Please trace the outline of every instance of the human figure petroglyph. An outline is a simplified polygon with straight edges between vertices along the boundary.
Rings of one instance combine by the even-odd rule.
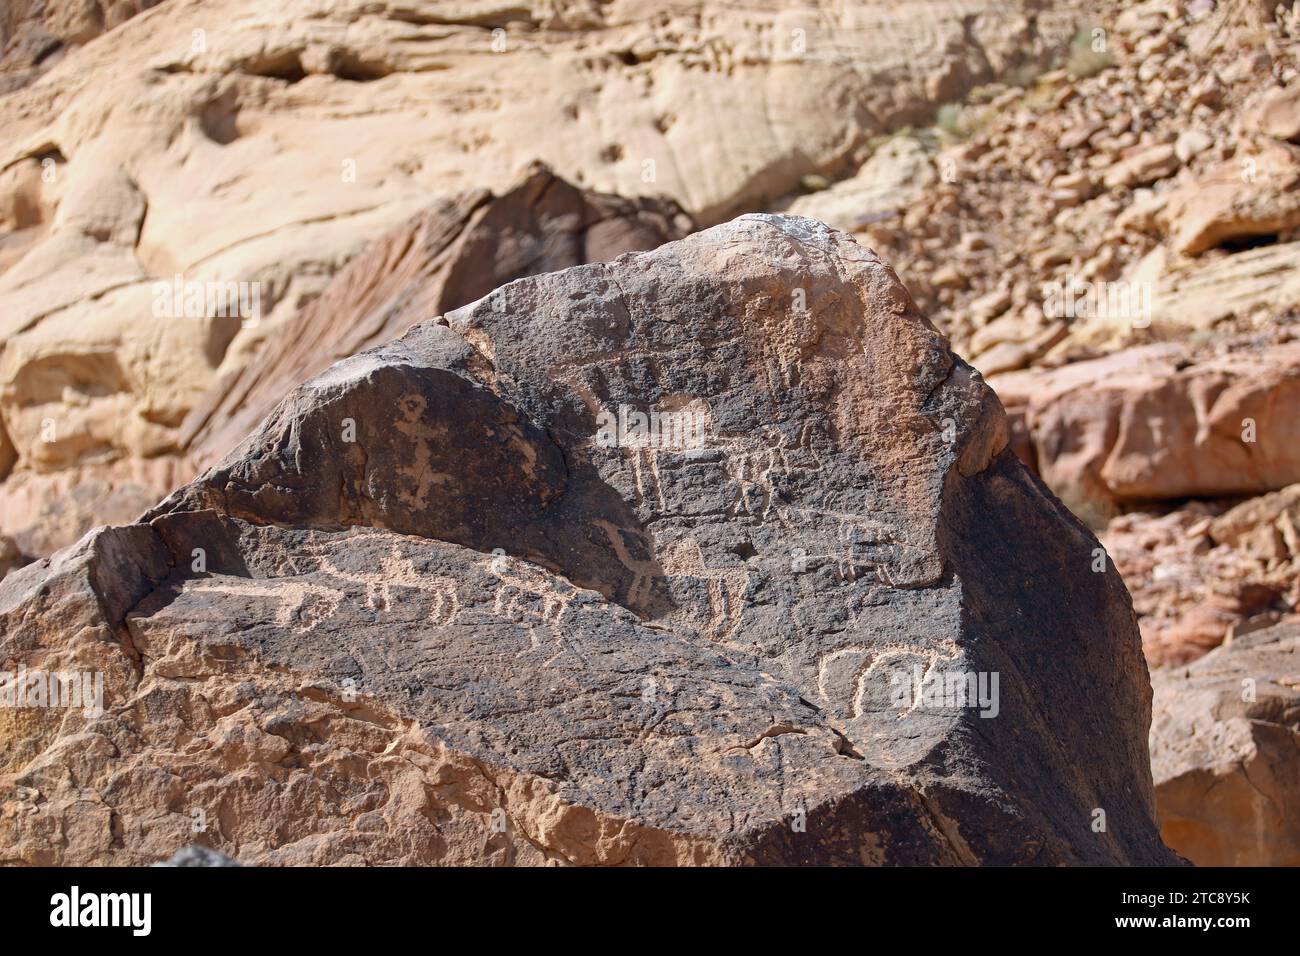
[[[309,630],[317,623],[327,619],[336,613],[345,595],[341,591],[306,582],[281,579],[205,579],[186,585],[186,593],[213,593],[270,600],[275,606],[273,621],[277,626],[289,628],[299,633]]]
[[[541,622],[554,627],[560,624],[577,592],[575,587],[562,579],[549,574],[540,568],[518,559],[511,558],[501,553],[487,561],[486,568],[499,582],[494,595],[494,612],[510,620],[517,620],[522,612],[539,618]],[[529,596],[538,599],[541,605],[540,615],[524,607]]]
[[[771,475],[777,464],[777,453],[772,449],[730,451],[723,456],[724,467],[728,480],[734,487],[734,498],[726,505],[728,516],[748,515],[765,521],[772,509],[773,493]]]
[[[409,439],[414,449],[411,466],[399,469],[403,475],[414,482],[415,488],[413,492],[401,491],[400,495],[405,503],[412,507],[424,504],[435,483],[443,477],[432,468],[432,453],[430,445],[436,438],[432,428],[424,421],[428,403],[425,397],[417,393],[402,395],[398,403],[400,418],[393,423],[394,429]]]
[[[941,663],[958,660],[962,652],[954,642],[946,639],[937,639],[929,646],[900,643],[885,643],[877,645],[855,644],[846,646],[821,655],[817,663],[817,680],[819,692],[824,701],[844,708],[852,718],[858,718],[865,712],[869,686],[868,681],[885,663],[912,657],[925,661],[924,677],[928,678],[933,669]],[[911,713],[919,705],[919,698],[915,698],[904,713]],[[851,689],[847,695],[842,692],[846,685]]]
[[[750,572],[747,567],[739,566],[712,568],[707,565],[699,541],[691,536],[675,542],[663,550],[659,561],[666,575],[674,577],[689,577],[705,580],[708,585],[710,605],[710,618],[704,629],[705,634],[715,640],[726,641],[731,639],[741,626],[744,608],[743,601],[750,582]]]

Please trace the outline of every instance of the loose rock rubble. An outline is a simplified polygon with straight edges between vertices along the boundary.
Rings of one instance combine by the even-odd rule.
[[[71,542],[93,523],[125,521],[194,474],[184,459],[188,416],[229,398],[228,379],[261,350],[270,328],[289,322],[323,292],[332,276],[380,237],[435,205],[513,190],[523,170],[539,159],[577,188],[638,201],[666,197],[704,225],[759,208],[811,175],[832,176],[857,160],[871,138],[932,113],[941,101],[1009,71],[1045,63],[1070,41],[1078,0],[926,2],[923,13],[897,5],[808,4],[547,0],[503,4],[397,0],[124,0],[107,3],[20,0],[0,13],[0,373],[0,529],[36,556]]]
[[[1075,360],[1145,341],[1183,339],[1213,327],[1218,334],[1289,329],[1300,250],[1300,213],[1296,206],[1300,156],[1289,119],[1300,85],[1300,17],[1286,4],[1276,20],[1262,3],[1228,2],[1199,6],[1158,0],[1129,9],[1117,4],[1092,5],[1092,27],[1081,32],[1068,65],[1038,76],[1024,88],[997,84],[978,90],[953,127],[913,133],[934,149],[931,173],[938,179],[892,216],[862,227],[863,237],[897,267],[915,297],[953,337],[955,347],[986,374]],[[1107,312],[1106,292],[1089,300],[1099,284],[1149,284],[1145,300]],[[1079,288],[1081,302],[1052,300],[1052,285]],[[1096,46],[1106,50],[1090,65],[1075,62]]]

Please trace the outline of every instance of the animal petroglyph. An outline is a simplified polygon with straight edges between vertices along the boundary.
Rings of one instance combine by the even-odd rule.
[[[774,518],[784,527],[790,528],[789,508],[782,504],[777,494],[774,478],[793,474],[797,471],[816,472],[824,467],[815,450],[813,439],[815,428],[810,422],[800,427],[797,441],[785,430],[771,426],[762,428],[757,439],[753,436],[734,436],[718,441],[724,451],[724,468],[728,481],[733,487],[733,498],[726,506],[728,515],[746,515],[764,521]]]
[[[206,579],[186,586],[186,593],[210,593],[269,600],[275,607],[273,621],[278,626],[291,629],[300,633],[308,630],[318,622],[329,618],[336,612],[344,597],[344,592],[305,582],[281,579],[269,580],[239,579],[235,581]]]
[[[376,610],[387,610],[394,607],[394,587],[400,587],[418,591],[432,596],[432,604],[429,614],[430,623],[441,625],[451,624],[457,619],[460,607],[455,580],[449,577],[422,574],[402,552],[397,541],[388,539],[389,548],[374,570],[352,571],[339,567],[331,555],[309,546],[306,551],[318,553],[321,570],[331,576],[364,587],[367,606]],[[347,541],[358,543],[375,540],[385,540],[387,536],[376,534],[364,534],[351,537]]]
[[[930,553],[901,540],[892,529],[865,516],[817,509],[791,508],[786,511],[802,541],[807,541],[814,552],[804,551],[800,557],[805,563],[818,559],[833,562],[836,579],[842,583],[853,583],[862,578],[864,569],[873,570],[875,581],[888,587],[915,586],[913,582],[906,581],[898,566],[925,565]],[[827,530],[827,524],[834,525],[834,532]]]
[[[871,681],[887,662],[898,662],[912,657],[924,661],[924,677],[928,677],[938,663],[956,661],[962,654],[954,642],[941,638],[929,646],[889,643],[878,645],[854,644],[834,650],[821,656],[817,664],[817,681],[819,692],[824,700],[852,718],[859,718],[866,712]],[[915,709],[919,701],[915,699],[903,713],[909,713]]]
[[[697,538],[683,538],[663,550],[660,562],[667,576],[701,579],[707,581],[710,604],[710,617],[702,632],[714,640],[729,641],[741,627],[745,595],[749,586],[750,570],[742,566],[708,568]]]
[[[655,578],[663,576],[658,564],[653,558],[647,559],[634,558],[628,550],[623,531],[603,519],[597,519],[594,524],[600,527],[608,539],[618,559],[633,575],[633,579],[627,590],[627,603],[633,607],[641,607],[648,603]]]
[[[523,615],[533,616],[543,623],[554,627],[560,624],[578,591],[574,586],[530,564],[501,554],[495,556],[487,562],[486,568],[499,582],[494,595],[494,612],[510,620],[517,620]],[[536,599],[540,606],[540,612],[529,607],[530,599]]]

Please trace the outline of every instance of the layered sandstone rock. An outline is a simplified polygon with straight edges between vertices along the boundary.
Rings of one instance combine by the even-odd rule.
[[[1260,494],[1300,481],[1300,422],[1293,410],[1300,406],[1300,343],[1292,342],[1264,349],[1252,348],[1208,353],[1175,345],[1150,345],[1051,370],[1027,370],[994,377],[993,384],[1015,420],[1022,456],[1036,466],[1046,482],[1074,511],[1100,527],[1126,503],[1157,499]]]
[[[175,401],[172,416],[194,406],[184,421],[158,431],[158,443],[142,458],[113,449],[113,440],[135,403],[159,401],[147,366],[157,342],[147,333],[129,350],[99,342],[93,330],[71,326],[59,346],[48,353],[20,336],[0,361],[15,370],[13,383],[0,391],[13,405],[8,417],[16,433],[34,436],[8,464],[13,469],[0,487],[0,525],[28,555],[44,555],[72,543],[95,524],[126,523],[228,451],[291,389],[341,358],[396,337],[411,324],[465,304],[512,279],[648,249],[687,233],[693,224],[674,204],[655,200],[631,200],[580,190],[537,165],[501,196],[480,189],[435,202],[372,244],[295,315],[284,319],[267,318],[238,331],[222,354],[207,353],[187,369],[196,386]],[[173,318],[177,338],[202,327],[201,321]],[[125,370],[115,364],[130,354],[135,357]]]
[[[917,139],[900,136],[889,140],[876,149],[855,175],[826,189],[799,197],[787,205],[790,213],[817,219],[839,228],[852,231],[872,222],[894,216],[938,178],[931,160]]]
[[[395,338],[413,324],[467,304],[514,279],[613,258],[627,252],[648,250],[689,233],[693,223],[674,204],[655,200],[630,200],[580,190],[537,165],[513,188],[498,197],[481,190],[438,203],[387,233],[333,278],[322,295],[256,345],[257,357],[246,364],[239,362],[190,415],[180,436],[188,459],[203,467],[214,463],[250,432],[286,393],[339,360]]]
[[[1292,623],[1243,636],[1189,666],[1153,673],[1155,697],[1151,737],[1152,762],[1164,838],[1169,845],[1199,865],[1300,866],[1300,623]]]
[[[1215,248],[1268,240],[1276,241],[1279,236],[1293,238],[1300,227],[1300,148],[1288,144],[1269,143],[1242,150],[1234,158],[1172,192],[1168,197],[1160,218],[1175,250],[1184,255],[1196,255]]]
[[[96,669],[108,674],[105,715],[18,710],[24,725],[3,734],[0,842],[5,862],[136,862],[165,858],[205,819],[210,844],[244,863],[1171,863],[1157,836],[1146,746],[1150,693],[1131,607],[1117,573],[1096,563],[1097,542],[1013,457],[998,400],[916,309],[891,270],[868,250],[808,219],[748,216],[655,251],[514,282],[387,345],[342,361],[291,394],[239,448],[133,525],[94,532],[72,549],[11,574],[0,587],[1,657],[30,667]],[[997,693],[942,699],[907,680],[998,675]]]
[[[0,312],[0,466],[16,453],[19,473],[59,475],[45,482],[27,478],[14,497],[50,508],[74,484],[137,498],[158,461],[179,455],[183,421],[223,374],[255,353],[256,337],[225,309],[159,310],[158,283],[245,284],[258,290],[261,320],[274,326],[299,313],[349,259],[433,202],[475,190],[507,191],[527,164],[540,159],[577,186],[634,198],[668,196],[707,224],[794,190],[807,174],[833,175],[856,159],[873,136],[932,115],[939,104],[1007,71],[1043,63],[1069,40],[1077,19],[1075,0],[928,0],[920,5],[756,2],[739,6],[698,0],[498,3],[373,0],[166,0],[78,47],[85,31],[49,26],[50,36],[67,37],[65,54],[34,82],[0,99]],[[48,25],[97,9],[106,29],[148,2],[85,5],[49,0],[38,20]],[[37,8],[23,2],[14,15],[34,24]],[[115,509],[91,519],[120,519]]]

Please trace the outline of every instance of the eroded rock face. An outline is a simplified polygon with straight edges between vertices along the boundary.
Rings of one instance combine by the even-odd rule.
[[[514,187],[498,197],[479,190],[437,203],[383,236],[334,277],[321,295],[259,345],[255,360],[237,365],[187,418],[180,439],[189,460],[204,466],[214,463],[257,426],[287,392],[339,360],[395,338],[412,325],[467,304],[514,279],[610,259],[627,252],[649,250],[692,231],[691,219],[672,203],[655,200],[632,200],[580,190],[537,164]]]
[[[809,219],[749,216],[654,251],[514,282],[383,347],[344,360],[293,393],[227,458],[131,526],[94,533],[75,548],[13,573],[0,587],[4,660],[51,668],[72,660],[110,672],[105,715],[41,717],[6,736],[1,845],[12,862],[133,861],[164,858],[187,839],[194,809],[214,822],[210,843],[242,862],[669,863],[1174,863],[1157,835],[1146,747],[1150,692],[1131,605],[1114,569],[1094,570],[1096,541],[1014,458],[998,400],[916,309],[893,272],[869,250]],[[945,699],[905,681],[954,677]]]
[[[1153,672],[1155,700],[1151,736],[1152,762],[1164,838],[1169,845],[1199,865],[1297,866],[1300,856],[1300,623],[1292,622],[1241,637],[1188,666]]]
[[[632,200],[580,190],[536,164],[501,196],[477,189],[435,202],[375,242],[328,283],[322,293],[289,318],[267,318],[236,333],[240,319],[225,320],[234,336],[223,356],[187,338],[205,323],[180,317],[170,320],[177,348],[165,360],[189,364],[184,395],[157,393],[155,335],[137,322],[139,336],[115,348],[81,325],[69,326],[58,343],[13,340],[0,364],[15,373],[0,391],[0,404],[9,401],[8,422],[20,439],[21,453],[0,457],[0,524],[27,555],[46,555],[77,540],[93,525],[127,523],[230,450],[292,389],[341,358],[392,339],[414,323],[467,303],[516,278],[647,249],[688,233],[692,222],[672,202]],[[165,421],[152,421],[149,441],[137,446],[114,447],[124,422],[141,421],[145,409],[171,408]]]
[[[1245,0],[1200,4],[1095,0],[1087,5],[1093,26],[1106,29],[1106,53],[1091,49],[1088,28],[1065,62],[1027,84],[988,84],[948,109],[934,128],[913,131],[933,167],[908,176],[913,195],[896,216],[874,216],[879,206],[850,180],[791,207],[855,230],[898,269],[918,303],[952,339],[956,350],[986,375],[1082,361],[1134,345],[1238,336],[1295,340],[1290,311],[1300,296],[1300,222],[1296,201],[1300,151],[1292,140],[1300,63],[1300,9]],[[1054,289],[1089,290],[1065,308]]]
[[[56,63],[71,48],[84,44],[142,11],[158,4],[160,0],[8,0],[0,12],[0,95],[28,84]]]
[[[1300,400],[1300,343],[1293,342],[1264,349],[1245,349],[1216,354],[1171,344],[1146,346],[1052,370],[1030,370],[993,377],[992,382],[1014,418],[1022,456],[1037,467],[1048,485],[1080,516],[1100,527],[1125,503],[1176,498],[1257,494],[1277,490],[1300,480],[1300,424],[1293,412]]]
[[[56,504],[70,485],[95,483],[106,495],[137,484],[140,464],[178,456],[185,417],[208,401],[209,389],[257,353],[258,337],[225,309],[159,309],[158,283],[197,283],[208,291],[236,282],[256,290],[266,326],[292,320],[347,262],[440,197],[511,190],[526,164],[541,159],[578,187],[630,197],[669,197],[706,225],[754,209],[794,188],[806,173],[836,174],[874,135],[924,119],[977,82],[1047,61],[1076,31],[1076,0],[926,0],[922,3],[849,5],[823,0],[794,9],[775,0],[731,4],[700,0],[538,0],[500,4],[391,0],[194,0],[86,2],[6,3],[20,22],[68,39],[66,56],[41,62],[41,79],[0,98],[0,419],[0,478],[12,445],[26,500]],[[78,47],[70,40],[97,9],[109,31]]]

